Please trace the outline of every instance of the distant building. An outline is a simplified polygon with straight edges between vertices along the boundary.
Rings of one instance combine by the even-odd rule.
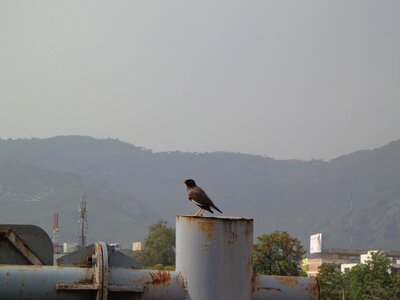
[[[318,233],[310,236],[310,252],[311,254],[316,253],[321,253],[322,249],[322,233]]]
[[[371,259],[373,253],[379,250],[351,249],[325,249],[322,233],[318,233],[310,236],[310,256],[302,260],[302,269],[310,276],[314,277],[318,275],[319,269],[322,264],[325,263],[335,264],[342,273],[347,273],[356,265],[365,263]],[[390,272],[400,272],[400,251],[382,251],[390,260],[391,264],[391,268]]]
[[[78,243],[74,242],[64,242],[63,245],[63,253],[70,253],[75,251],[78,250]]]
[[[140,242],[133,242],[132,245],[132,251],[139,251],[144,250],[144,243]]]
[[[58,254],[63,253],[63,245],[59,243],[55,244],[53,244],[54,254]]]
[[[338,270],[342,264],[355,264],[355,265],[360,263],[360,254],[368,252],[365,250],[343,249],[324,249],[319,253],[315,253],[311,254],[308,258],[308,265],[303,267],[308,275],[314,277],[318,274],[320,266],[324,263],[332,263],[338,266]]]
[[[365,263],[371,259],[372,253],[378,250],[374,250],[346,249],[325,249],[318,253],[310,254],[310,256],[302,261],[302,265],[308,276],[314,277],[318,275],[319,270],[320,266],[324,263],[329,263],[337,265],[338,270],[339,270],[343,273],[347,273],[355,266],[359,264]],[[400,272],[400,251],[381,251],[390,259],[391,265],[390,273],[391,272],[397,273]]]
[[[348,273],[353,267],[359,265],[356,263],[350,263],[346,264],[345,262],[345,264],[341,264],[340,267],[341,273]]]

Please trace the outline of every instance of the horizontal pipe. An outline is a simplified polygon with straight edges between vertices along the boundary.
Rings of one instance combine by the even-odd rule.
[[[22,265],[0,265],[0,298],[9,300],[62,299],[96,299],[97,289],[92,268]],[[187,299],[187,291],[184,278],[179,272],[173,271],[172,272],[155,270],[136,270],[125,268],[113,268],[109,268],[108,284],[108,299]],[[318,299],[319,291],[318,283],[316,278],[284,276],[275,276],[257,275],[253,281],[253,287],[252,300],[281,299],[311,300]]]
[[[0,298],[12,300],[37,299],[96,299],[97,286],[94,280],[93,268],[22,265],[0,265]],[[171,272],[155,270],[136,270],[125,268],[110,268],[108,280],[108,299],[186,299],[187,295],[185,280],[181,274],[175,271]],[[309,300],[318,299],[318,281],[314,278],[302,277],[257,275],[253,281],[253,287],[252,300],[275,299],[286,299]]]
[[[0,265],[0,299],[16,300],[57,299],[95,299],[100,285],[95,282],[94,268],[71,267],[23,265]],[[178,272],[173,272],[154,270],[137,270],[126,268],[115,268],[111,267],[108,272],[107,299],[116,299],[120,300],[127,299],[186,299],[187,293],[184,277]]]
[[[116,299],[120,300],[129,299],[169,299],[184,300],[187,296],[187,291],[185,281],[183,277],[179,272],[173,271],[149,270],[133,270],[121,267],[117,268],[111,267],[108,278],[109,282],[108,299]],[[133,292],[129,295],[127,294]]]
[[[319,286],[316,278],[310,277],[279,276],[261,275],[256,275],[253,280],[253,291],[251,299],[254,300],[264,300],[268,299],[281,300],[319,300]]]
[[[56,290],[57,283],[78,283],[82,285],[86,285],[93,282],[93,272],[91,268],[68,267],[43,266],[29,265],[0,265],[0,298],[10,300],[23,300],[27,299],[31,300],[54,299],[78,299],[95,299],[96,295],[96,291],[86,289],[80,292],[71,294],[69,290]]]

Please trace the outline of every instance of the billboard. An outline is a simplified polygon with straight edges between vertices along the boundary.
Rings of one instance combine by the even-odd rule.
[[[321,253],[322,245],[322,233],[318,233],[310,236],[310,253]]]

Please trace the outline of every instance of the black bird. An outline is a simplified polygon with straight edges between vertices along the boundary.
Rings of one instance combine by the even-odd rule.
[[[192,179],[187,179],[181,182],[186,185],[187,189],[187,197],[198,206],[201,208],[197,211],[195,215],[198,216],[202,216],[205,210],[210,211],[208,212],[215,213],[210,209],[213,208],[221,213],[222,213],[222,211],[216,207],[212,200],[209,197],[205,192],[204,190],[197,186],[194,180]]]

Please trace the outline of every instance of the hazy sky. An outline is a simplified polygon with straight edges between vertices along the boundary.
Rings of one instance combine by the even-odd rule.
[[[86,135],[115,138],[156,151],[175,150],[204,152],[219,150],[259,154],[285,159],[331,158],[357,150],[378,147],[400,137],[400,1],[279,0],[245,1],[226,0],[178,1],[121,1],[32,1],[0,0],[0,138],[37,137],[50,137],[58,135]]]

